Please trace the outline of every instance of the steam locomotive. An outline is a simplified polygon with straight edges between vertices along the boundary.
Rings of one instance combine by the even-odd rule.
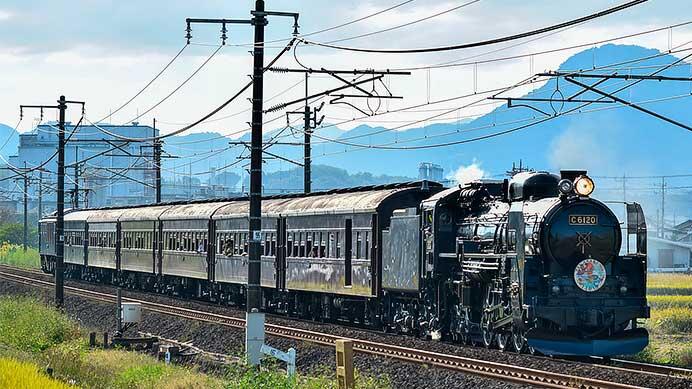
[[[428,181],[343,189],[307,194],[267,196],[262,201],[261,264],[264,311],[272,313],[331,322],[341,322],[438,339],[443,337],[457,342],[479,342],[488,347],[540,352],[553,355],[619,355],[637,353],[648,344],[648,333],[637,325],[637,319],[650,317],[646,299],[646,226],[640,205],[628,203],[626,229],[607,206],[589,196],[595,184],[583,171],[561,171],[561,177],[545,172],[524,172],[504,181],[482,180],[450,188]],[[245,300],[248,264],[248,198],[229,199],[68,211],[65,216],[64,253],[65,277],[241,306]],[[55,216],[40,220],[40,249],[42,269],[47,272],[55,272]],[[620,255],[623,230],[626,234],[626,254]]]

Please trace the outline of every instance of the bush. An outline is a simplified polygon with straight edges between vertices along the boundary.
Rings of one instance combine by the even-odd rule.
[[[56,310],[45,306],[36,299],[24,297],[0,297],[0,342],[12,347],[21,351],[39,352],[66,340],[75,338],[79,336],[79,332],[75,324]]]
[[[24,228],[22,223],[7,223],[0,226],[0,242],[7,242],[11,244],[15,244],[19,245],[23,244],[23,228]],[[33,227],[28,227],[28,245],[32,247],[38,247],[38,233],[37,229]]]
[[[0,387],[5,388],[31,388],[54,389],[62,389],[73,388],[73,386],[52,379],[43,374],[39,373],[39,367],[31,363],[21,362],[7,358],[0,358]]]

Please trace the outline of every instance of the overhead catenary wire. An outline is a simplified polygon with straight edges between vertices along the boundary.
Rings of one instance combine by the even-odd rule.
[[[163,103],[176,93],[193,78],[210,62],[223,47],[223,45],[221,45],[199,66],[181,83],[163,98],[142,113],[131,119],[124,123],[132,123],[153,110]]]
[[[49,158],[42,162],[38,165],[27,169],[18,168],[12,165],[8,165],[12,168],[16,170],[22,170],[26,175],[26,173],[42,169],[45,166],[54,158],[58,155],[58,150],[56,150]],[[74,134],[76,133],[82,122],[85,116],[82,116],[72,130],[66,139],[65,142],[69,141]],[[20,176],[22,174],[18,174],[18,175],[7,177],[0,179],[0,182]]]
[[[369,145],[350,142],[326,137],[313,133],[312,136],[323,140],[348,146],[366,149],[401,150],[416,150],[443,147],[468,143],[488,139],[522,130],[529,127],[539,124],[578,110],[593,103],[587,102],[564,112],[559,112],[531,123],[524,125],[501,131],[473,138],[436,144],[411,146],[406,147],[381,145]],[[655,75],[667,69],[673,65],[681,62],[692,56],[692,53],[688,55],[662,67],[650,75]],[[644,80],[636,80],[636,81],[622,87],[611,93],[614,94],[631,87]],[[428,120],[431,118],[426,118],[418,121]],[[454,112],[456,108],[448,112]],[[433,118],[441,115],[434,115]],[[604,99],[600,97],[598,100]]]
[[[170,61],[146,84],[130,98],[118,107],[113,111],[96,122],[102,122],[110,118],[132,102],[154,83],[180,56],[188,45],[184,45]]]
[[[138,138],[126,137],[104,129],[96,124],[90,123],[104,133],[116,138],[135,142],[152,141],[163,139],[182,133],[198,125],[211,117],[220,111],[246,91],[254,82],[251,80],[229,99],[198,120],[182,128],[163,135],[152,137]],[[293,38],[276,57],[265,67],[264,71],[269,68],[281,58],[283,54],[289,50],[295,41]]]
[[[444,15],[460,9],[473,4],[480,2],[482,0],[472,0],[461,4],[425,17],[421,18],[405,23],[395,26],[380,30],[362,34],[345,38],[337,39],[325,42],[325,44],[331,44],[346,41],[367,37],[395,30],[406,27]],[[305,38],[302,35],[301,38]]]
[[[498,92],[508,87],[502,87],[483,91],[475,93],[470,93],[449,98],[442,99],[432,102],[428,102],[401,108],[393,110],[343,121],[342,122],[325,125],[317,128],[316,130],[340,125],[366,118],[400,112],[405,112],[410,109],[414,109],[433,104],[437,104],[461,99],[474,96],[480,94]],[[658,53],[653,55],[627,60],[600,66],[589,69],[575,71],[577,73],[589,72],[601,69],[605,69],[614,66],[619,66],[625,64],[641,62],[670,54],[668,53]],[[691,51],[692,48],[680,49],[691,42],[686,42],[675,47],[672,51],[674,53]],[[360,138],[373,135],[373,133],[366,133],[347,138],[341,140],[346,140]],[[668,68],[676,66],[682,61],[677,60],[667,65]],[[534,83],[538,81],[529,79],[525,80],[526,84]],[[442,115],[448,114],[459,108],[455,106],[454,110],[449,110]],[[312,142],[318,144],[324,141]],[[386,129],[379,132],[390,131]]]
[[[646,2],[649,0],[633,0],[626,3],[613,7],[582,17],[557,24],[513,35],[481,41],[455,45],[409,49],[374,49],[342,46],[312,41],[300,38],[304,43],[327,48],[355,52],[386,54],[409,54],[438,52],[458,50],[491,45],[515,40],[542,34],[585,22],[594,19],[606,16]]]

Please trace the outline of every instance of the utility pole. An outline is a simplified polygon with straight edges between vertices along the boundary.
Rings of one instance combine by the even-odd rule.
[[[56,215],[55,234],[55,251],[56,255],[55,268],[55,303],[57,308],[61,309],[64,305],[64,203],[64,188],[65,166],[65,115],[68,104],[78,104],[82,106],[82,113],[84,113],[84,102],[66,100],[65,96],[59,96],[58,104],[53,106],[37,105],[20,105],[20,117],[23,108],[57,109],[59,113],[58,140],[57,181]]]
[[[249,246],[246,321],[246,350],[248,361],[251,365],[259,366],[261,353],[260,349],[264,343],[264,313],[261,313],[262,305],[260,244],[261,240],[262,163],[263,146],[262,142],[263,104],[264,42],[264,30],[268,22],[266,16],[282,16],[294,18],[294,35],[298,34],[297,27],[298,13],[265,11],[265,5],[263,0],[255,0],[255,10],[251,12],[253,18],[244,20],[230,19],[187,19],[187,33],[188,44],[191,37],[190,23],[214,23],[222,25],[222,44],[226,42],[226,24],[249,24],[254,26],[252,93],[251,144],[249,210]]]
[[[665,177],[661,177],[661,213],[660,218],[661,222],[660,226],[661,230],[660,235],[661,238],[665,238],[665,189],[666,185],[665,181]]]
[[[58,101],[59,117],[58,146],[57,177],[56,221],[55,235],[56,239],[55,287],[55,303],[58,308],[63,308],[64,304],[64,243],[65,239],[64,232],[64,187],[65,165],[65,113],[67,106],[65,96],[61,95]]]
[[[39,222],[42,216],[42,175],[43,171],[39,170],[38,192],[38,202],[37,219],[37,223]],[[40,251],[40,249],[42,244],[41,235],[39,232],[38,237],[38,247]]]
[[[260,284],[261,276],[261,266],[260,245],[261,235],[262,161],[263,147],[262,143],[263,129],[263,84],[264,62],[264,29],[268,22],[265,16],[264,0],[256,0],[252,21],[254,26],[253,69],[253,85],[251,131],[250,189],[249,198],[249,234],[250,238],[249,247],[247,300],[246,305],[246,351],[249,363],[253,365],[259,366],[262,345],[264,344],[264,313],[260,313],[262,302],[262,292]]]
[[[39,179],[38,184],[39,182],[38,189],[38,217],[37,215],[38,220],[40,220],[42,216],[42,176],[43,172],[41,169],[39,172]]]
[[[78,165],[79,158],[78,153],[79,147],[75,145],[75,154],[74,177],[74,195],[73,200],[74,202],[73,207],[76,209],[80,208],[79,207],[79,163]]]
[[[155,196],[156,204],[162,203],[161,202],[161,153],[162,141],[156,138],[156,120],[154,117],[153,122],[153,128],[154,146],[154,150],[155,188]]]
[[[319,126],[324,118],[324,116],[317,121],[317,113],[323,108],[324,104],[323,102],[319,108],[313,108],[312,112],[308,103],[310,98],[308,84],[309,72],[305,72],[305,96],[304,101],[305,103],[303,111],[297,111],[287,112],[287,126],[289,122],[288,115],[295,114],[299,114],[303,115],[304,123],[304,144],[304,159],[303,163],[304,177],[304,193],[311,193],[311,175],[311,138],[312,130]]]
[[[26,161],[24,161],[24,175],[23,180],[24,178],[23,195],[23,210],[24,214],[23,220],[24,224],[23,229],[23,251],[25,252],[27,251],[28,237],[28,173]]]
[[[627,201],[626,188],[626,173],[623,173],[622,183],[623,201],[624,202],[626,203]]]
[[[310,125],[311,114],[309,105],[308,104],[308,82],[309,74],[305,72],[305,95],[306,97],[304,109],[304,184],[304,193],[311,193],[311,134],[312,129]]]

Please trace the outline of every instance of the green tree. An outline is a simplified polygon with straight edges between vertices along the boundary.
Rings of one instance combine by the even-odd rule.
[[[23,244],[23,224],[19,223],[7,223],[0,226],[0,242],[8,242],[12,244],[16,244],[20,245]],[[28,242],[29,246],[38,247],[38,233],[36,228],[30,227],[28,231]]]

